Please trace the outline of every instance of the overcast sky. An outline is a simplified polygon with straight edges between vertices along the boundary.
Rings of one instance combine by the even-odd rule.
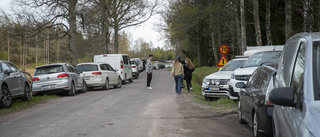
[[[152,42],[155,48],[156,47],[164,47],[164,37],[163,39],[158,31],[157,33],[157,29],[159,29],[154,25],[156,24],[160,22],[161,22],[160,15],[154,15],[154,16],[149,19],[149,20],[137,27],[133,27],[124,29],[125,32],[130,34],[128,36],[132,38],[129,38],[131,42],[131,45],[133,45],[135,40],[142,38],[147,42]],[[1,0],[0,5],[1,8],[6,11],[9,10],[9,3],[13,0]],[[153,0],[148,0],[151,1],[155,1]]]

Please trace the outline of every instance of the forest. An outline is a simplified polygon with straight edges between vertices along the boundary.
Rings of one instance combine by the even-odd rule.
[[[10,61],[22,68],[32,65],[32,67],[57,62],[67,62],[74,65],[81,62],[91,62],[93,55],[101,54],[114,54],[121,53],[128,54],[132,57],[146,58],[149,53],[154,54],[154,60],[171,60],[178,55],[184,58],[190,58],[196,66],[215,66],[221,56],[218,50],[219,46],[223,44],[228,45],[230,49],[226,57],[230,59],[237,55],[241,55],[247,46],[283,45],[290,36],[300,32],[316,32],[320,30],[320,1],[310,0],[15,0],[11,3],[12,11],[0,11],[0,59]],[[150,42],[140,39],[132,40],[125,30],[142,24],[156,14],[161,15],[163,21],[161,25],[156,26],[161,32],[166,42],[162,47],[156,47]]]

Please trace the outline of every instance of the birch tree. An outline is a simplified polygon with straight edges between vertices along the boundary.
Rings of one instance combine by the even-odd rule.
[[[244,10],[245,6],[244,5],[244,0],[240,0],[240,10],[241,26],[241,50],[240,50],[243,55],[244,50],[245,52],[247,47],[246,28],[246,22]]]
[[[260,26],[259,15],[259,5],[258,0],[253,0],[253,9],[254,23],[255,31],[256,43],[259,47],[260,46],[262,45],[261,34]]]

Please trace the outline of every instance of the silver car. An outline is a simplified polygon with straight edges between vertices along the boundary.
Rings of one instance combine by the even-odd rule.
[[[58,93],[67,92],[69,96],[74,96],[77,90],[84,93],[86,92],[86,82],[85,82],[83,77],[72,65],[65,63],[58,63],[54,64],[50,64],[37,67],[34,74],[33,79],[33,89],[32,93],[35,94],[51,94]]]
[[[7,61],[0,60],[0,80],[1,84],[0,93],[0,107],[9,108],[12,104],[12,100],[15,99],[20,98],[23,100],[31,100],[31,88],[29,84],[28,80],[25,74],[19,70],[17,66],[11,62]]]

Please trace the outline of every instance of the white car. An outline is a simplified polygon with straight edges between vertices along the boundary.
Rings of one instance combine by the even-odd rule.
[[[139,71],[138,68],[140,68],[136,65],[136,63],[137,65],[136,60],[132,59],[130,59],[130,63],[132,68],[132,73],[135,79],[138,79],[139,75]]]
[[[276,65],[279,61],[279,60],[282,50],[278,50],[274,51],[265,51],[254,53],[248,60],[232,73],[230,81],[228,81],[229,88],[228,89],[230,95],[230,99],[234,99],[237,100],[238,98],[238,94],[240,90],[240,88],[237,88],[236,85],[237,82],[244,82],[245,85],[247,81],[247,79],[248,81],[252,74],[259,66],[271,64]]]
[[[231,60],[222,68],[217,72],[211,74],[207,76],[203,79],[202,86],[202,94],[206,99],[213,98],[218,98],[223,96],[228,97],[229,97],[228,88],[229,87],[227,83],[229,80],[233,71],[242,65],[247,59],[248,58],[238,58],[240,59],[235,59]]]
[[[89,63],[83,63],[77,64],[75,68],[79,71],[81,71],[88,88],[91,89],[92,89],[95,87],[103,87],[103,89],[109,89],[109,86],[113,86],[116,88],[120,88],[122,85],[122,80],[120,76],[121,75],[117,73],[117,70],[113,69],[109,64],[105,63],[97,63],[91,62]]]

